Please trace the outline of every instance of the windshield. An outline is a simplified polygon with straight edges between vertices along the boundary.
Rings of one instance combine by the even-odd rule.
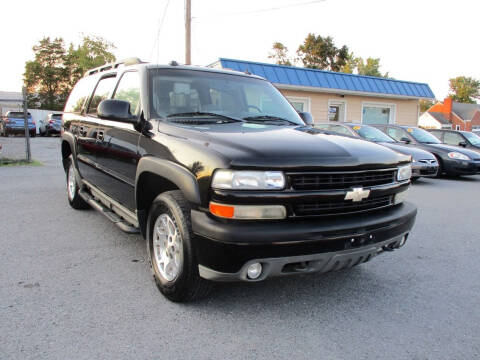
[[[419,128],[415,128],[411,127],[413,128],[406,128],[406,131],[417,141],[421,143],[429,143],[440,144],[441,142],[435,136],[424,130]]]
[[[152,117],[167,118],[173,121],[181,117],[210,118],[210,122],[217,114],[225,121],[229,118],[233,121],[262,122],[270,123],[278,121],[282,125],[286,124],[305,125],[295,110],[279,91],[267,81],[243,76],[234,75],[203,71],[199,71],[168,69],[154,69],[149,71],[150,100]]]
[[[477,134],[466,132],[463,133],[463,134],[469,141],[472,145],[476,146],[480,146],[480,136],[476,135]]]
[[[385,142],[392,143],[396,141],[394,140],[384,133],[378,129],[370,126],[361,126],[357,125],[359,126],[354,126],[351,128],[363,138],[370,141],[377,142]]]

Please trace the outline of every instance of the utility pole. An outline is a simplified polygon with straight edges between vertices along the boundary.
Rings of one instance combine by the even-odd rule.
[[[31,161],[30,138],[29,134],[28,121],[27,97],[27,92],[25,87],[22,88],[23,98],[23,108],[24,116],[25,136],[25,148],[27,160],[28,163],[32,162]]]
[[[187,65],[191,65],[191,0],[185,0],[185,54],[185,64]]]

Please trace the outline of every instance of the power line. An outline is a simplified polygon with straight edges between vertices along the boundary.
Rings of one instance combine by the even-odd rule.
[[[156,60],[157,64],[159,60],[160,38],[161,30],[162,30],[166,15],[170,0],[167,0],[164,10],[163,14],[159,22],[157,33],[151,52],[150,57],[151,60],[153,57],[153,53],[156,45],[157,47],[157,56]]]
[[[196,17],[192,17],[192,19],[205,18],[218,17],[231,16],[242,15],[259,13],[279,10],[287,8],[302,6],[327,1],[325,0],[314,0],[306,2],[293,4],[289,4],[282,6],[275,7],[263,9],[247,11],[231,13],[220,14],[214,15],[209,15]]]

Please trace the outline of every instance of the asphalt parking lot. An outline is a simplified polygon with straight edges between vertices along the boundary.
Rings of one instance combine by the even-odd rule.
[[[419,212],[414,230],[404,248],[379,256],[372,261],[352,269],[327,274],[290,277],[252,284],[219,284],[209,298],[193,304],[176,304],[168,302],[156,289],[146,259],[144,240],[139,236],[125,234],[94,210],[76,211],[68,206],[58,138],[36,138],[31,140],[33,156],[45,166],[0,167],[0,359],[360,359],[480,359],[480,176],[457,179],[422,179],[410,188],[408,198],[418,205]]]

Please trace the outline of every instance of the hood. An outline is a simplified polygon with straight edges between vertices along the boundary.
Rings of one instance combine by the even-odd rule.
[[[327,169],[353,169],[357,170],[366,169],[376,169],[393,167],[401,163],[410,161],[410,156],[403,155],[379,145],[362,140],[333,135],[325,134],[313,128],[301,126],[296,127],[268,125],[249,123],[234,123],[209,125],[187,126],[164,123],[160,125],[159,130],[170,135],[188,138],[189,141],[196,141],[227,158],[233,168]]]
[[[415,146],[399,143],[394,143],[380,142],[380,144],[394,150],[406,155],[411,155],[413,160],[416,161],[423,159],[427,159],[436,160],[435,156],[431,153],[427,151],[417,148]]]
[[[480,155],[478,152],[463,148],[464,147],[460,147],[444,144],[422,144],[424,148],[425,148],[432,151],[433,152],[437,151],[441,151],[445,153],[448,152],[458,152],[464,154],[468,156],[472,159],[480,159]]]

